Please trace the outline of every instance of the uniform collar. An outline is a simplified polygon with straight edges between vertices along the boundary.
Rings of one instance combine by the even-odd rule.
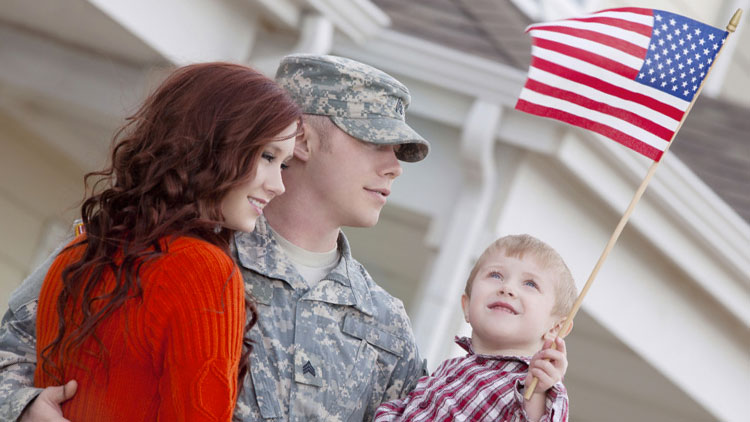
[[[272,234],[270,226],[264,217],[260,217],[257,221],[255,230],[251,233],[237,232],[235,236],[235,243],[239,264],[243,267],[270,278],[278,279],[284,281],[295,289],[308,289],[307,285],[292,263],[288,258]],[[338,263],[325,278],[336,282],[345,288],[349,288],[354,298],[356,308],[368,315],[373,315],[374,309],[368,285],[369,276],[360,263],[352,257],[349,243],[344,234],[340,230],[337,242],[341,258]]]

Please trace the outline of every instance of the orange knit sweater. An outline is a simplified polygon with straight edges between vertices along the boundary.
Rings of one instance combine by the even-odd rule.
[[[109,356],[103,360],[92,337],[86,340],[81,348],[66,362],[56,362],[64,371],[64,382],[75,378],[79,384],[76,395],[62,406],[65,417],[75,422],[102,421],[230,421],[236,400],[238,368],[245,320],[244,287],[240,273],[232,259],[218,248],[206,242],[188,237],[181,237],[169,243],[168,253],[144,266],[141,276],[143,293],[140,297],[129,299],[95,329]],[[55,260],[46,277],[39,299],[37,326],[37,357],[39,362],[35,375],[35,386],[45,387],[56,384],[42,369],[40,351],[56,338],[58,330],[57,299],[61,290],[61,275],[64,268],[81,256],[84,247],[76,247],[61,253]],[[115,278],[111,272],[105,275],[105,288],[111,289]],[[78,304],[74,318],[79,321],[82,313]]]

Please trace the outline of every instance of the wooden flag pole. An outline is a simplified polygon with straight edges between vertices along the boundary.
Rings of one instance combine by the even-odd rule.
[[[625,226],[636,205],[645,191],[661,160],[666,154],[671,145],[693,106],[700,94],[713,66],[716,62],[728,39],[728,34],[727,38],[719,49],[700,86],[682,118],[672,137],[663,152],[661,159],[653,162],[641,184],[635,193],[630,203],[611,236],[606,246],[574,304],[558,334],[563,337],[568,334],[572,327],[573,320],[602,265],[614,246]],[[734,14],[726,28],[729,33],[733,33],[736,29],[742,14],[742,9],[738,9]],[[538,381],[535,376],[523,395],[525,399],[529,400],[534,392]],[[556,348],[556,343],[553,342],[552,349]]]

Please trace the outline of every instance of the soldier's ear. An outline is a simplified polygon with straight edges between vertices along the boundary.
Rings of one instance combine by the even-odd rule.
[[[295,158],[301,161],[305,162],[309,159],[310,155],[309,141],[310,137],[315,135],[314,131],[310,125],[303,119],[302,124],[302,130],[300,134],[296,137],[294,151],[293,153]]]

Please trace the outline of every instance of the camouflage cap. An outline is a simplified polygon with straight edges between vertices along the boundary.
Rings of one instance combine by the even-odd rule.
[[[402,145],[395,154],[401,161],[414,162],[424,159],[429,151],[429,143],[405,122],[405,111],[410,103],[410,95],[407,88],[393,77],[373,67],[342,57],[319,55],[293,54],[285,57],[281,62],[276,74],[276,81],[289,92],[302,109],[303,113],[328,116],[341,130],[358,139],[375,144]]]

